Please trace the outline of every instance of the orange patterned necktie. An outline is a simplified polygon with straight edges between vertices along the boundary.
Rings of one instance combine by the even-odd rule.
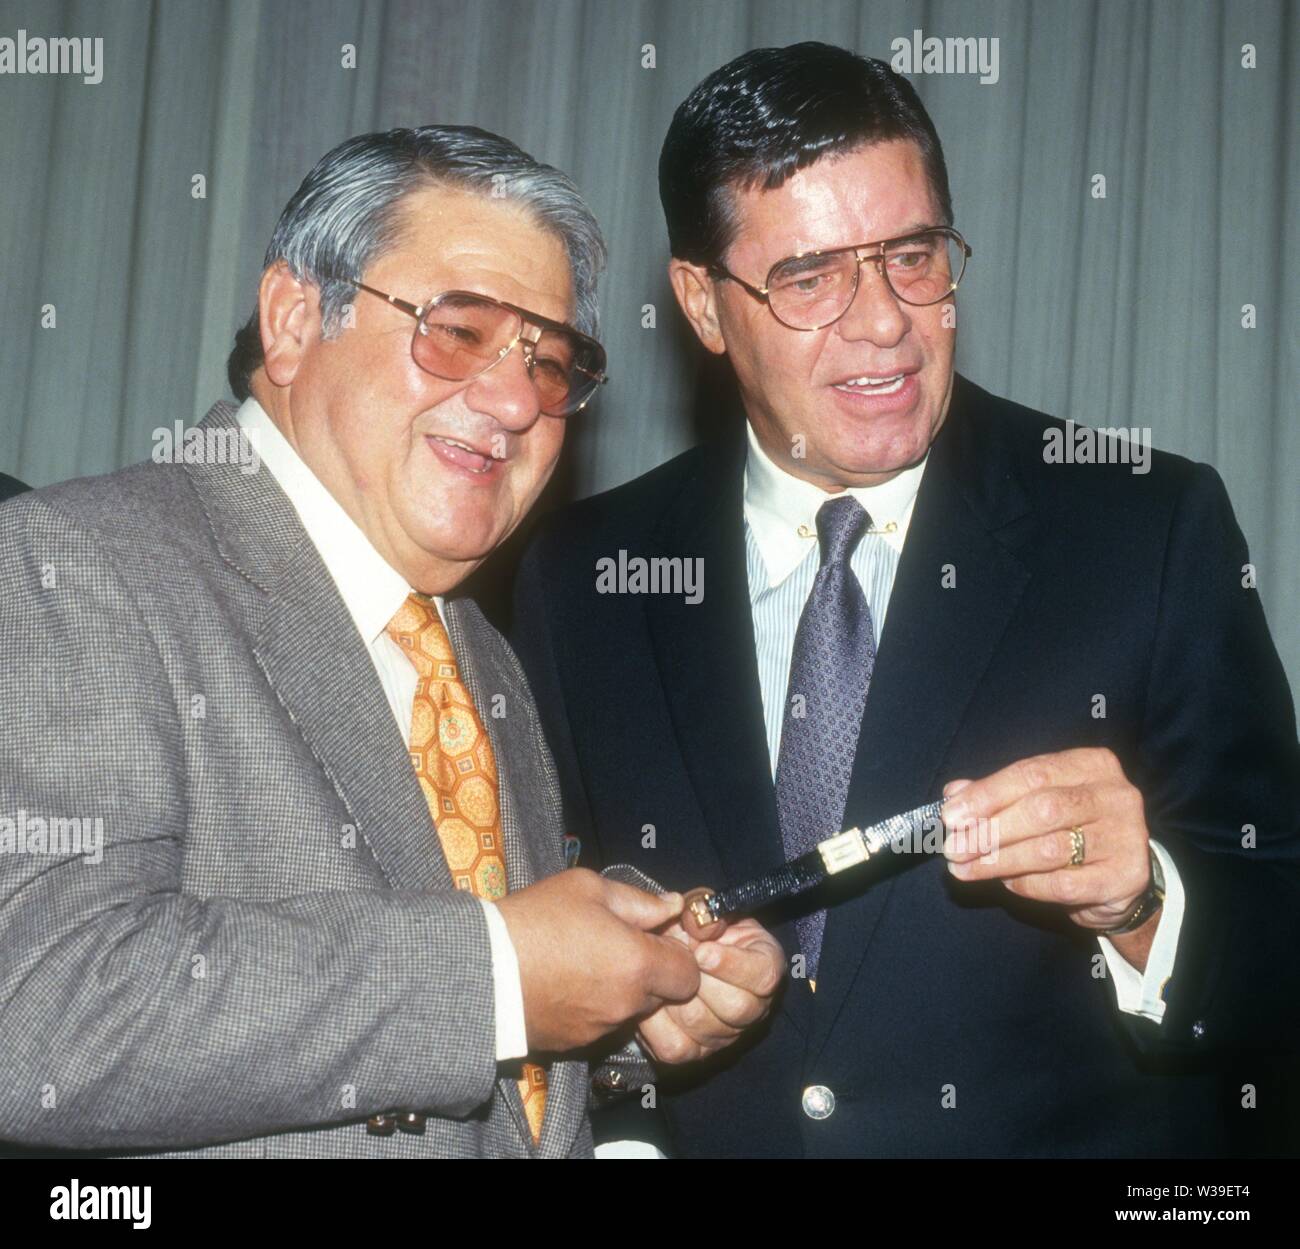
[[[455,887],[489,900],[500,899],[508,890],[499,810],[497,768],[490,740],[461,676],[450,640],[434,603],[412,593],[386,628],[419,673],[413,707],[409,754],[437,830]],[[525,1061],[518,1083],[533,1141],[539,1141],[547,1088],[546,1071],[540,1065]]]

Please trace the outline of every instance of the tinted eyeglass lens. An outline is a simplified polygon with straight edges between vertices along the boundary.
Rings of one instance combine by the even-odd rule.
[[[578,410],[590,397],[599,384],[605,364],[604,352],[594,340],[562,331],[546,330],[540,335],[533,352],[533,377],[542,410],[549,415],[569,415]]]
[[[413,354],[418,364],[428,372],[448,380],[465,380],[484,370],[496,361],[516,338],[521,327],[521,320],[508,309],[453,292],[438,300],[425,314],[418,327],[413,343]]]
[[[442,297],[424,314],[413,340],[413,354],[417,363],[431,374],[449,380],[467,380],[497,363],[518,341],[524,322],[512,310],[466,293],[452,292]],[[599,385],[605,363],[604,350],[593,340],[567,331],[546,329],[531,348],[531,375],[542,411],[549,415],[568,415],[579,409]]]

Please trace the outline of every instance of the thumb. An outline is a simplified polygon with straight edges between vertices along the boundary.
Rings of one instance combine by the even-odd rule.
[[[646,931],[653,930],[675,919],[681,914],[683,899],[679,893],[668,893],[657,895],[607,879],[605,900],[610,911],[619,919],[630,926]]]
[[[699,990],[701,973],[693,955],[682,943],[671,937],[650,934],[640,939],[655,943],[655,957],[651,960],[646,988],[650,996],[659,1002],[682,1002],[690,1000]]]

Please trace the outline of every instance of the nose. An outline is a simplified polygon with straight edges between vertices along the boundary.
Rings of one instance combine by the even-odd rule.
[[[533,345],[525,338],[520,338],[502,359],[474,379],[466,392],[466,403],[473,411],[492,417],[504,428],[512,432],[523,432],[535,423],[540,413],[538,396],[529,371],[528,357]]]
[[[858,283],[849,308],[835,325],[840,336],[847,341],[866,340],[882,348],[891,348],[899,343],[911,327],[911,319],[903,302],[894,295],[878,263],[869,256],[859,260]]]

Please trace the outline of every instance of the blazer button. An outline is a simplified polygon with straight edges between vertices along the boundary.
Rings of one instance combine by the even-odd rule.
[[[823,1085],[813,1085],[804,1090],[802,1096],[802,1109],[807,1116],[814,1120],[823,1120],[831,1116],[835,1108],[835,1097],[831,1089]]]
[[[414,1134],[423,1134],[425,1130],[426,1119],[424,1114],[416,1112],[399,1112],[396,1116],[396,1126],[404,1132]]]
[[[396,1116],[392,1114],[378,1114],[370,1117],[367,1121],[366,1129],[369,1134],[381,1136],[388,1136],[393,1134],[397,1128]]]

